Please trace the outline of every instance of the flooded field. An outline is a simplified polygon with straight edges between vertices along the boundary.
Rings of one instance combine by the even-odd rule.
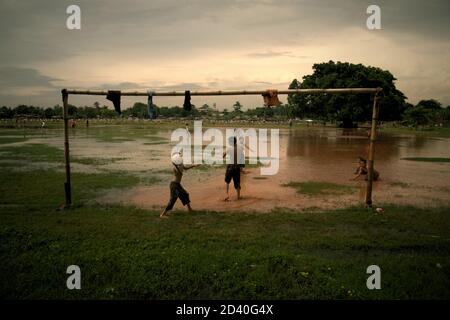
[[[182,184],[190,193],[193,208],[215,211],[256,211],[267,212],[280,207],[294,209],[335,208],[364,203],[365,181],[350,181],[356,168],[357,156],[367,156],[368,142],[365,130],[348,130],[324,127],[307,127],[293,129],[280,129],[280,165],[278,174],[274,176],[261,176],[259,168],[247,166],[242,177],[242,200],[236,201],[233,188],[231,194],[231,201],[225,202],[224,166],[205,166],[189,170],[183,178]],[[153,208],[162,209],[169,199],[169,184],[172,179],[170,157],[171,150],[174,145],[170,140],[172,130],[142,125],[97,125],[89,128],[81,127],[70,130],[70,143],[73,172],[99,173],[106,172],[119,175],[125,173],[143,177],[157,177],[157,181],[147,185],[143,183],[134,187],[115,188],[98,195],[97,201],[101,203],[119,203],[149,209]],[[375,204],[391,203],[398,204],[407,204],[423,207],[445,206],[450,204],[450,144],[450,138],[417,136],[413,133],[403,134],[390,134],[382,131],[376,145],[375,167],[380,173],[380,180],[374,183],[373,199]],[[8,161],[8,155],[21,148],[49,146],[63,150],[63,130],[31,129],[1,129],[0,134],[0,165],[9,167],[13,170],[32,170],[37,168],[63,171],[64,167],[62,161],[52,161],[44,158],[40,161],[28,162],[22,158],[19,167],[17,160]],[[177,202],[175,209],[182,208],[181,202]]]

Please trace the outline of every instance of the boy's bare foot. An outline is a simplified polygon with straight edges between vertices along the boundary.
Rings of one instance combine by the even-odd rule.
[[[228,195],[226,198],[225,197],[223,201],[229,201],[229,197]]]
[[[160,218],[163,219],[170,218],[166,215],[162,215],[161,213]]]

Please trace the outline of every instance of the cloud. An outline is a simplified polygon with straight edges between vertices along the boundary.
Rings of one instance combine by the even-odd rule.
[[[259,58],[267,58],[284,56],[293,57],[292,52],[288,51],[277,52],[275,51],[266,51],[264,52],[255,52],[247,54],[246,56],[250,57]]]
[[[150,84],[130,82],[123,82],[114,84],[109,83],[103,84],[95,88],[106,90],[112,89],[123,90],[175,90],[200,90],[208,88],[209,83],[186,83],[164,84]],[[88,87],[84,89],[89,89]]]
[[[38,70],[30,68],[10,67],[0,67],[0,87],[10,87],[19,88],[36,87],[55,88],[53,81],[58,81],[61,79],[54,78],[41,74]]]
[[[155,89],[164,90],[200,90],[205,89],[208,87],[206,85],[199,83],[179,83],[177,84],[156,86]]]
[[[256,58],[262,58],[260,59],[268,58],[287,57],[289,58],[306,59],[311,57],[304,55],[297,55],[290,51],[278,51],[266,50],[268,51],[255,52],[249,53],[245,55],[245,57]]]
[[[98,87],[99,89],[108,90],[120,89],[120,90],[147,89],[147,88],[145,85],[133,82],[120,82],[122,83],[112,84],[102,84],[99,86]]]

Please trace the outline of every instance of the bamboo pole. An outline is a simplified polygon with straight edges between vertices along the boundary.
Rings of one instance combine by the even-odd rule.
[[[376,129],[378,118],[378,97],[377,92],[374,96],[372,119],[369,150],[368,159],[368,178],[366,190],[366,206],[371,208],[372,204],[372,190],[374,171],[374,157],[375,149],[376,133]]]
[[[337,89],[300,89],[276,90],[277,94],[338,94],[343,93],[350,94],[377,93],[382,91],[382,88],[341,88]],[[190,96],[217,96],[240,95],[261,95],[267,92],[267,90],[246,90],[224,91],[218,90],[220,91],[190,91]],[[67,94],[82,95],[107,95],[109,90],[85,90],[67,89]],[[155,91],[152,96],[185,96],[185,91]],[[121,91],[121,96],[146,96],[149,94],[145,91]]]
[[[65,206],[66,208],[70,206],[72,201],[71,196],[71,179],[70,168],[69,145],[69,139],[68,116],[68,94],[66,89],[63,89],[62,92],[63,108],[64,130],[64,146],[65,164],[66,180],[64,184],[65,190]]]

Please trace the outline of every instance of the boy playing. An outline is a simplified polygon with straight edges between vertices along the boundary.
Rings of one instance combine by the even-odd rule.
[[[172,210],[174,205],[179,197],[180,201],[181,199],[182,204],[188,207],[188,211],[192,213],[192,209],[190,205],[189,193],[181,186],[181,180],[183,175],[183,171],[199,166],[200,165],[192,165],[188,166],[183,164],[183,160],[180,153],[175,153],[172,157],[173,170],[174,176],[174,180],[170,184],[170,199],[164,211],[160,214],[160,218],[165,218],[168,211]]]
[[[237,141],[236,137],[230,137],[229,142],[233,145],[229,147],[223,155],[223,157],[228,156],[227,161],[226,173],[225,174],[226,189],[227,197],[223,200],[228,201],[229,199],[229,185],[232,179],[233,180],[234,186],[237,192],[237,200],[241,199],[240,192],[241,187],[240,184],[241,165],[238,162],[238,155],[240,154],[238,150]]]

